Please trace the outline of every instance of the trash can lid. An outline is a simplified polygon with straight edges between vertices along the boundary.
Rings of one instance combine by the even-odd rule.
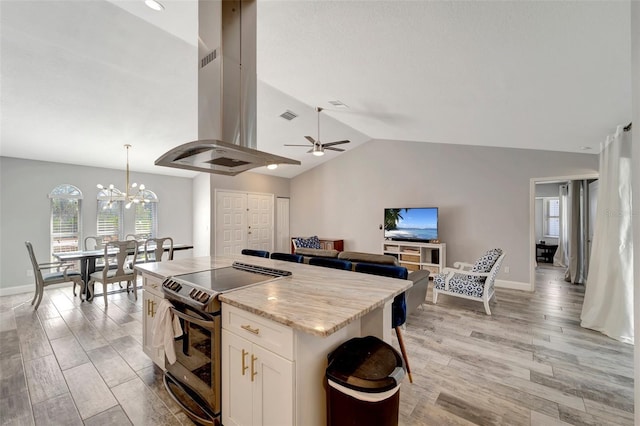
[[[354,338],[344,343],[328,356],[329,362],[326,372],[327,378],[332,381],[348,388],[363,392],[374,393],[387,391],[397,387],[404,377],[404,362],[401,355],[391,346],[373,335],[359,338]]]

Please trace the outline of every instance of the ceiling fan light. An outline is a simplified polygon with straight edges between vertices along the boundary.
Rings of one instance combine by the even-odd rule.
[[[145,0],[145,4],[150,8],[156,11],[160,11],[164,10],[164,6],[162,4],[155,0]]]
[[[268,164],[266,169],[273,170],[278,168],[278,164]]]
[[[315,156],[323,156],[325,154],[323,150],[318,149],[314,149],[313,154]]]

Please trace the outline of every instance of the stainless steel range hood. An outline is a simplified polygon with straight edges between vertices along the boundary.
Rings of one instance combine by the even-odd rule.
[[[256,150],[256,0],[200,0],[198,6],[199,25],[198,120],[198,140],[180,145],[170,150],[155,161],[157,165],[232,176],[250,169],[275,164],[286,164],[301,165],[298,161]]]

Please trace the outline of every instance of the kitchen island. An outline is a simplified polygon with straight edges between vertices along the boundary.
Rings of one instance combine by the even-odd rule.
[[[222,306],[222,412],[224,425],[281,424],[317,425],[326,424],[326,413],[324,375],[328,354],[343,342],[353,337],[375,335],[390,343],[391,337],[391,304],[394,297],[413,285],[408,281],[255,257],[232,255],[234,256],[192,258],[137,266],[143,277],[145,304],[144,347],[157,364],[164,368],[164,354],[149,346],[151,325],[146,322],[153,318],[155,304],[162,297],[161,284],[165,277],[230,266],[235,261],[290,271],[291,275],[274,279],[220,295]]]

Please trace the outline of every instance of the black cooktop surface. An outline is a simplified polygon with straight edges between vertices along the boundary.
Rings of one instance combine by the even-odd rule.
[[[276,276],[267,275],[260,273],[239,269],[231,266],[222,268],[203,271],[175,276],[175,277],[200,287],[218,292],[223,292],[253,284],[274,279]]]

